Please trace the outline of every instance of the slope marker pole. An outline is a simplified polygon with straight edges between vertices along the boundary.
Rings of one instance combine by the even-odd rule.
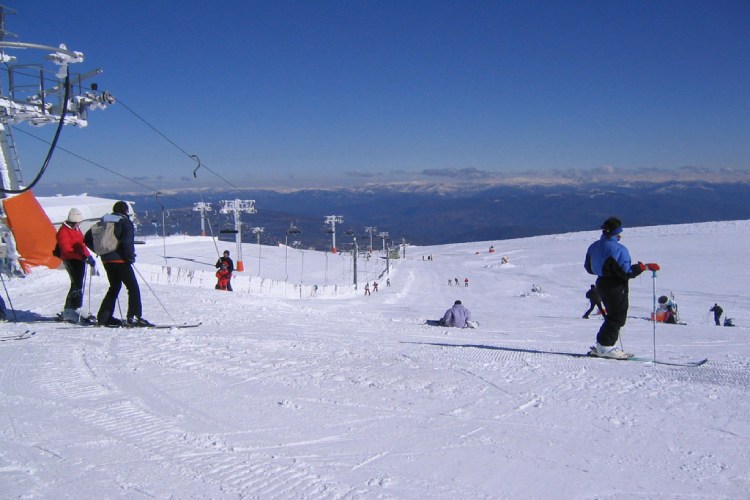
[[[653,288],[653,307],[652,312],[653,334],[653,362],[656,363],[656,324],[657,320],[656,315],[656,295],[655,286],[657,274],[657,270],[652,270]]]

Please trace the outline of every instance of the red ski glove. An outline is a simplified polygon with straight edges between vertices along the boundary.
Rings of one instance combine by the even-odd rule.
[[[658,271],[660,270],[660,266],[656,263],[648,263],[645,265],[648,270],[653,271]]]
[[[642,272],[648,269],[646,264],[643,263],[639,261],[637,264],[637,265]]]

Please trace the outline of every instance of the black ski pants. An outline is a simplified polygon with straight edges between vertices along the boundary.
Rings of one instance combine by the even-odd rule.
[[[113,317],[115,307],[118,296],[122,286],[124,284],[128,292],[128,299],[127,318],[140,318],[142,315],[142,309],[140,291],[133,267],[130,263],[119,263],[105,262],[104,266],[110,286],[102,302],[97,315],[97,321],[101,324],[106,324],[109,319]]]
[[[603,346],[614,346],[619,338],[619,329],[625,325],[629,306],[629,289],[627,281],[599,277],[596,282],[596,287],[601,297],[607,312],[603,323],[597,335],[597,342]]]
[[[66,297],[64,308],[76,310],[80,308],[83,304],[83,291],[85,272],[85,261],[71,259],[63,261],[65,268],[69,275],[70,281],[70,288]]]

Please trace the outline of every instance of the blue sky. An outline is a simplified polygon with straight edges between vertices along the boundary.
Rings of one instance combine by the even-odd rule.
[[[95,80],[121,102],[91,115],[88,129],[65,129],[60,145],[93,162],[159,188],[223,185],[208,170],[192,176],[195,164],[185,153],[198,155],[205,165],[239,187],[302,186],[433,178],[470,169],[481,177],[524,172],[552,175],[559,170],[622,169],[673,169],[686,166],[748,170],[750,166],[750,11],[749,1],[371,1],[112,1],[5,1],[20,13],[7,19],[7,28],[23,41],[56,45],[61,42],[87,56],[79,71],[101,66],[105,73]],[[95,193],[103,185],[121,184],[121,179],[73,156],[58,152],[41,188],[54,190],[79,179]],[[20,132],[18,138],[26,177],[32,177],[45,146]],[[54,129],[21,127],[48,140]],[[23,63],[44,54],[23,53]],[[179,148],[149,128],[156,128]]]

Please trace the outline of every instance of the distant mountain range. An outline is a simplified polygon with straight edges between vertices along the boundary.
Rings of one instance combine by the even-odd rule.
[[[233,227],[232,218],[217,213],[220,199],[255,199],[258,214],[242,216],[244,241],[256,241],[248,228],[263,227],[262,242],[272,244],[284,240],[290,223],[300,228],[302,233],[288,237],[300,241],[303,246],[321,249],[330,246],[331,236],[324,232],[324,217],[330,215],[343,215],[344,223],[337,227],[337,246],[342,248],[353,240],[344,233],[350,231],[363,241],[366,226],[388,233],[395,245],[403,241],[418,245],[494,240],[597,229],[603,220],[612,215],[620,217],[626,227],[728,220],[750,219],[750,182],[718,183],[696,182],[647,182],[547,185],[489,186],[478,183],[466,183],[452,187],[446,184],[386,185],[329,189],[269,190],[225,191],[175,192],[158,200],[152,195],[102,194],[107,197],[133,200],[142,223],[141,232],[162,234],[161,223],[164,214],[168,233],[200,234],[200,218],[191,205],[199,201],[211,202],[214,209],[210,217],[214,233]],[[163,215],[160,203],[166,206]]]

